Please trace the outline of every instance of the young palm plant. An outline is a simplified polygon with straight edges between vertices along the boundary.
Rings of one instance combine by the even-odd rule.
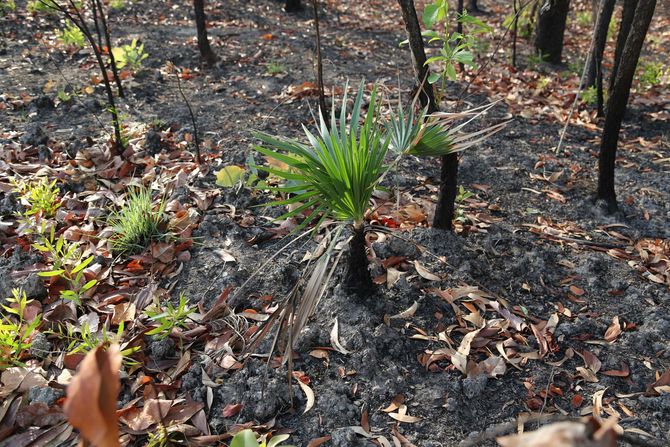
[[[331,218],[342,224],[350,224],[353,230],[345,278],[345,288],[366,295],[372,288],[365,246],[365,218],[370,205],[370,198],[387,168],[385,162],[391,140],[378,121],[379,100],[376,87],[372,90],[369,106],[363,122],[359,122],[364,96],[364,84],[361,84],[353,104],[350,122],[347,127],[347,97],[345,93],[338,120],[335,107],[331,107],[330,128],[326,124],[326,119],[319,110],[320,125],[316,136],[303,126],[308,142],[304,144],[294,140],[261,133],[256,135],[265,145],[257,146],[256,150],[285,164],[287,168],[258,167],[285,180],[284,184],[273,189],[286,197],[267,205],[291,205],[293,209],[279,218],[289,218],[304,212],[311,211],[301,224],[300,229],[315,221],[317,229],[326,218]]]
[[[336,229],[323,255],[305,270],[303,279],[296,284],[287,298],[254,335],[247,346],[247,353],[254,352],[273,327],[278,326],[270,351],[274,351],[281,342],[283,350],[283,357],[289,364],[289,382],[291,377],[293,344],[322,297],[343,253],[334,258],[335,247],[345,227],[349,226],[352,230],[347,256],[347,267],[343,283],[345,289],[363,297],[371,295],[373,285],[368,267],[365,238],[366,216],[370,209],[371,196],[389,171],[394,168],[403,156],[440,156],[461,151],[481,141],[504,127],[503,123],[469,134],[462,132],[463,127],[489,109],[492,105],[452,114],[440,113],[427,116],[425,110],[415,113],[413,103],[406,111],[401,105],[384,120],[380,115],[381,102],[376,87],[372,89],[366,114],[362,118],[365,84],[361,83],[353,102],[351,114],[347,114],[347,97],[346,92],[338,116],[334,102],[330,115],[330,126],[326,125],[326,119],[320,111],[318,131],[316,135],[303,126],[307,143],[263,133],[256,134],[263,144],[254,148],[260,153],[279,162],[272,166],[258,167],[285,182],[272,188],[281,198],[266,205],[288,205],[290,210],[277,219],[282,220],[302,214],[306,216],[295,232],[300,231],[312,223],[317,230],[327,219],[336,221]],[[465,122],[452,126],[456,120]]]

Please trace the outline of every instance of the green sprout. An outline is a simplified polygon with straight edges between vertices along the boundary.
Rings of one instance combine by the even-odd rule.
[[[19,195],[22,201],[28,208],[25,213],[25,217],[38,216],[45,218],[49,218],[53,217],[60,206],[59,195],[60,190],[56,185],[56,179],[50,182],[45,178],[40,178],[40,180],[29,182],[18,181],[12,180],[14,189]]]
[[[138,45],[138,39],[132,39],[131,44],[118,47],[112,48],[112,52],[118,68],[128,67],[132,71],[139,71],[142,67],[142,63],[149,55],[144,52],[144,44]]]
[[[33,335],[41,323],[41,314],[33,318],[32,321],[26,321],[25,316],[25,311],[28,304],[33,300],[28,300],[25,291],[16,288],[12,290],[12,297],[5,300],[11,305],[1,305],[5,312],[0,320],[0,370],[15,366],[23,366],[21,359],[25,351],[31,347]]]
[[[159,324],[145,335],[155,335],[159,339],[164,339],[170,336],[174,328],[188,329],[187,322],[190,316],[197,308],[188,306],[188,299],[184,293],[180,293],[179,302],[176,308],[170,301],[162,311],[160,308],[146,311],[146,315],[153,321]]]
[[[68,46],[72,46],[78,48],[83,48],[86,44],[85,36],[79,28],[71,22],[68,26],[58,33],[57,39],[65,45]]]

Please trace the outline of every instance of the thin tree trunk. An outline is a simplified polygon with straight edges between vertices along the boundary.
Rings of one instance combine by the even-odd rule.
[[[584,87],[589,87],[596,86],[598,74],[602,72],[602,60],[607,40],[608,27],[612,16],[616,0],[600,0],[597,17],[596,18],[594,28],[595,39],[593,49],[587,60],[587,76]]]
[[[118,93],[119,97],[123,98],[124,94],[115,59],[113,54],[111,42],[111,38],[109,30],[103,5],[101,0],[94,0],[96,5],[99,12],[100,20],[102,25],[102,29],[108,51],[109,61],[110,59],[110,65],[117,88]]]
[[[298,12],[302,10],[302,5],[300,0],[286,0],[285,5],[285,11],[290,13],[294,12]]]
[[[99,48],[102,48],[102,34],[100,29],[98,15],[95,0],[91,0],[91,7],[93,19],[94,26],[95,28],[98,41],[98,44]]]
[[[398,0],[407,32],[418,88],[422,92],[419,96],[422,106],[427,107],[430,114],[439,110],[435,98],[433,88],[427,81],[429,70],[425,64],[426,56],[420,27],[413,0]],[[457,193],[458,155],[454,153],[441,157],[440,191],[433,220],[433,227],[435,228],[451,230],[454,214],[454,204]]]
[[[544,4],[540,8],[537,22],[535,44],[536,53],[543,55],[547,61],[553,64],[561,64],[564,36],[569,8],[570,0],[544,0]]]
[[[323,79],[323,69],[321,49],[321,42],[318,9],[318,0],[312,0],[314,12],[315,20],[316,44],[317,66],[317,86],[319,93],[319,106],[321,113],[324,118],[324,122],[326,122],[326,126],[330,126],[330,121],[328,118],[327,105],[325,99],[325,95]]]
[[[350,293],[354,293],[362,297],[368,296],[374,287],[370,272],[366,249],[365,228],[361,223],[357,229],[354,225],[353,232],[353,236],[350,242],[347,260],[347,266],[343,283],[344,290]]]
[[[464,0],[458,0],[457,3],[456,27],[456,32],[463,36],[463,24],[460,19],[464,12]],[[459,66],[462,77],[465,75],[465,67],[463,63],[459,61]]]
[[[217,58],[210,46],[207,34],[206,21],[206,16],[204,6],[204,0],[193,0],[197,35],[197,41],[199,50],[201,57],[207,64],[211,64],[215,63]]]
[[[514,13],[513,19],[512,32],[513,36],[512,47],[512,65],[515,69],[517,65],[517,47],[518,25],[518,0],[513,0],[513,15]]]
[[[610,77],[609,90],[610,94],[612,91],[617,72],[620,64],[623,49],[630,31],[633,19],[638,2],[638,0],[624,0],[622,13],[616,45],[612,71]]]
[[[597,197],[598,201],[603,201],[608,212],[612,213],[618,210],[615,191],[614,178],[616,156],[618,139],[621,126],[625,113],[632,83],[640,54],[656,5],[656,0],[639,0],[630,28],[621,52],[621,58],[612,90],[607,102],[607,109],[601,142],[599,161],[599,171]]]
[[[421,93],[419,99],[423,107],[428,107],[428,113],[433,113],[439,110],[435,99],[433,87],[428,82],[429,69],[426,63],[426,57],[422,34],[413,0],[397,0],[401,10],[408,37],[409,45],[411,52],[412,60],[417,82],[417,90],[421,89]]]

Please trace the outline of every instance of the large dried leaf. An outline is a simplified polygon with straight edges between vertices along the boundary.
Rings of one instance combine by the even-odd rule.
[[[100,347],[88,353],[82,362],[79,370],[67,388],[67,398],[64,409],[70,424],[79,430],[84,438],[97,447],[115,447],[119,445],[118,419],[116,412],[116,402],[120,386],[119,371],[121,367],[122,359],[118,345],[114,344],[106,350]]]

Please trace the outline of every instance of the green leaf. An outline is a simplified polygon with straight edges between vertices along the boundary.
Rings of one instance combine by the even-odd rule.
[[[98,283],[99,282],[95,279],[92,279],[82,286],[82,292],[84,292],[90,289]]]
[[[38,272],[38,276],[45,277],[51,277],[60,276],[66,270],[60,269],[56,269],[58,270],[46,271],[42,272]]]
[[[447,76],[450,80],[455,81],[457,78],[457,74],[455,68],[455,66],[451,64],[447,64],[445,68],[445,72]]]
[[[429,4],[425,6],[422,17],[422,21],[426,29],[432,29],[434,25],[440,19],[440,15],[441,9],[440,11],[439,5],[432,3],[434,4]]]
[[[236,434],[232,440],[230,447],[259,447],[256,437],[252,430],[246,429]]]
[[[230,165],[219,170],[216,174],[216,185],[224,187],[232,187],[236,185],[242,178],[246,170],[242,167],[235,165]]]
[[[431,73],[428,77],[428,82],[431,84],[433,84],[437,82],[440,78],[440,74],[438,73]]]
[[[93,261],[94,257],[95,256],[90,256],[90,257],[86,259],[77,265],[72,271],[73,274],[77,273],[81,271],[85,268]]]

